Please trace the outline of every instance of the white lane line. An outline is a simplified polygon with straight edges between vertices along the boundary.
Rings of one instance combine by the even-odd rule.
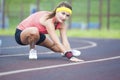
[[[30,47],[28,45],[26,46],[13,46],[5,47],[1,47],[0,49],[12,49],[17,48],[21,48]]]
[[[82,42],[90,44],[90,45],[85,46],[77,48],[73,48],[75,49],[79,49],[77,50],[81,49],[85,49],[90,48],[98,46],[97,45],[95,42],[83,40],[80,40],[79,43],[81,41]],[[77,42],[79,41],[77,40],[75,40],[73,41]]]
[[[5,55],[0,55],[0,58],[5,57],[11,57],[22,56],[29,55],[27,54],[23,53],[25,54],[17,54]],[[48,51],[50,52],[44,52],[38,53],[38,55],[41,54],[51,54],[56,52]]]
[[[2,72],[1,71],[0,76],[4,76],[9,75],[20,73],[32,71],[41,70],[49,69],[58,68],[70,66],[81,64],[92,63],[104,61],[112,60],[116,59],[120,59],[120,56],[114,56],[116,57],[112,57],[100,59],[87,61],[80,62],[74,63],[63,64],[55,65],[48,66],[35,68],[24,69],[11,71],[6,72]]]
[[[89,45],[86,46],[83,46],[83,47],[73,48],[73,49],[80,50],[80,49],[87,49],[87,48],[91,48],[97,46],[97,44],[95,42],[92,42],[92,41],[86,41],[86,40],[74,40],[75,42],[84,42],[84,43],[88,43]],[[24,55],[28,55],[28,54],[12,54],[12,55],[0,55],[0,57],[13,57],[13,56],[24,56]],[[51,54],[55,52],[50,51],[50,52],[42,52],[43,54]],[[8,49],[10,48],[11,49],[11,48],[16,48],[16,47],[11,47],[11,48],[10,47]],[[23,48],[19,46],[17,48]],[[28,47],[28,46],[25,46],[25,47]],[[7,47],[5,49],[7,49]],[[39,54],[41,54],[40,52]],[[24,46],[23,46],[24,47]]]

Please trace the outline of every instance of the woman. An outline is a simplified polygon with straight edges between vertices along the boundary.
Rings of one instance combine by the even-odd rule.
[[[71,48],[66,35],[67,26],[65,25],[65,21],[70,17],[72,13],[72,9],[71,5],[66,2],[61,2],[52,12],[46,11],[40,11],[33,14],[28,17],[20,23],[16,29],[15,38],[17,43],[21,45],[30,45],[29,59],[37,59],[37,51],[35,49],[35,45],[43,46],[48,48],[55,52],[59,52],[64,54],[63,55],[69,59],[71,61],[76,61],[74,62],[80,61],[81,61],[81,60],[75,57],[74,56],[71,50]],[[59,38],[56,33],[55,31],[57,28],[60,32],[60,35],[62,40],[62,44],[59,39]],[[47,36],[44,34],[48,34],[50,37],[50,38]]]

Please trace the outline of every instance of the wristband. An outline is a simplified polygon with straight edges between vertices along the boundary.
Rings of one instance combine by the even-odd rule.
[[[73,55],[71,51],[69,51],[65,53],[65,58],[66,56],[69,60],[72,56],[73,58]]]

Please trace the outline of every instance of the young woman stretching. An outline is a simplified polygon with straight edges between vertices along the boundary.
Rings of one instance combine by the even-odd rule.
[[[75,57],[74,56],[71,50],[70,44],[69,44],[66,33],[67,27],[65,24],[65,21],[68,20],[72,13],[72,8],[70,4],[66,2],[61,2],[52,12],[46,11],[40,11],[35,13],[31,15],[25,19],[17,26],[15,36],[16,42],[21,45],[30,45],[29,58],[30,59],[37,59],[37,51],[35,49],[35,45],[43,46],[48,48],[55,52],[59,52],[61,53],[71,61],[78,62],[76,61],[81,61],[81,60]],[[59,39],[59,38],[56,33],[55,30],[59,29],[57,30],[59,30],[61,39],[62,40],[62,44]],[[46,36],[47,33],[50,37]]]

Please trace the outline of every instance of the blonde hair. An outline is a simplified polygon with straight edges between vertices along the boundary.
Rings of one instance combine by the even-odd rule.
[[[49,19],[55,16],[56,12],[56,9],[61,7],[65,7],[70,9],[72,12],[72,7],[68,2],[64,1],[62,2],[60,2],[57,6],[52,12],[53,13],[49,14],[47,19]]]

